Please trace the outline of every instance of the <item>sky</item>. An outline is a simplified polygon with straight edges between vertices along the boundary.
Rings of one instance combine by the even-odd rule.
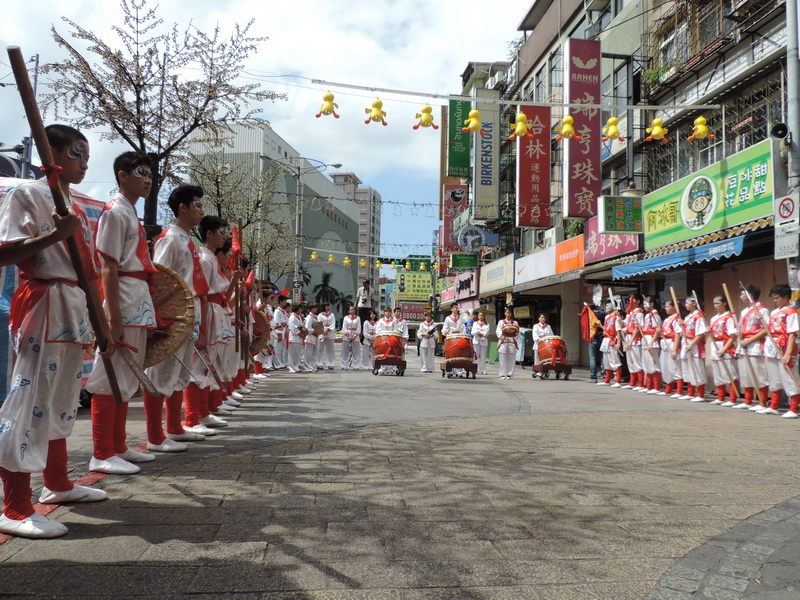
[[[411,129],[423,104],[430,103],[437,124],[442,101],[424,95],[461,93],[461,75],[470,61],[490,62],[508,60],[508,44],[522,35],[517,29],[531,2],[496,0],[489,4],[475,0],[440,0],[424,2],[416,0],[346,0],[279,2],[272,0],[171,0],[158,3],[158,14],[167,24],[192,25],[209,34],[218,25],[225,35],[254,18],[250,36],[267,37],[246,62],[242,83],[261,83],[263,89],[287,94],[289,99],[263,103],[261,116],[302,155],[328,163],[342,163],[342,171],[353,171],[365,184],[376,189],[386,203],[417,203],[421,206],[384,204],[382,238],[386,254],[428,254],[432,233],[438,226],[440,132],[429,128]],[[42,64],[59,61],[65,56],[49,34],[53,26],[66,37],[71,27],[60,19],[64,16],[103,37],[108,44],[117,45],[112,25],[122,25],[122,11],[117,0],[74,0],[68,3],[38,0],[34,14],[23,2],[4,2],[0,24],[1,46],[18,45],[26,58],[38,53]],[[89,174],[78,189],[98,199],[109,197],[115,187],[111,166],[114,156],[128,149],[127,145],[100,140],[100,130],[89,130],[91,157]],[[15,86],[0,87],[0,142],[11,147],[29,133]],[[388,126],[365,122],[365,110],[378,95],[384,103]],[[340,118],[313,116],[319,111],[324,92],[334,92]],[[419,97],[337,87],[335,83],[420,92]],[[0,84],[14,83],[5,51],[0,56]],[[40,91],[46,90],[48,75],[39,80]],[[52,122],[52,115],[45,115],[45,123]],[[331,83],[312,84],[315,79]],[[387,244],[407,245],[395,249]]]

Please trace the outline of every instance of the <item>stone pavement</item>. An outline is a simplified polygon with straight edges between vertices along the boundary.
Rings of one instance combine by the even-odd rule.
[[[799,422],[590,385],[579,371],[570,381],[533,381],[525,370],[508,382],[493,376],[450,380],[409,370],[404,377],[375,377],[365,372],[328,372],[305,375],[277,374],[259,387],[221,433],[179,455],[160,456],[135,476],[109,476],[95,484],[109,491],[110,501],[59,508],[51,514],[70,528],[68,536],[54,540],[12,539],[0,546],[0,597],[312,600],[530,599],[535,600],[800,599],[800,465],[796,459]],[[84,475],[90,451],[88,415],[83,414],[69,445],[75,473]],[[144,439],[141,404],[131,406],[129,430],[133,442]]]

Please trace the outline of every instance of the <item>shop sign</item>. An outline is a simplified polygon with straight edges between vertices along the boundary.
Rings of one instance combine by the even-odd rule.
[[[774,177],[772,140],[764,141],[680,180],[644,196],[645,238],[645,249],[649,250],[685,240],[771,215],[773,211]]]
[[[596,200],[601,191],[601,145],[598,138],[602,128],[600,110],[596,108],[578,108],[572,105],[568,110],[568,114],[572,117],[576,138],[562,140],[564,151],[563,169],[565,216],[589,218],[596,215]],[[598,104],[601,99],[601,45],[599,41],[569,38],[565,46],[564,59],[566,63],[565,99],[569,104]]]
[[[642,198],[629,196],[599,196],[598,201],[598,223],[600,233],[619,233],[640,234],[644,233],[643,224]]]
[[[462,132],[463,124],[468,115],[471,105],[470,101],[451,100],[449,103],[448,120],[447,177],[468,178],[470,174],[470,132]]]
[[[515,261],[515,285],[518,285],[537,280],[542,278],[551,276],[555,274],[555,262],[556,246],[551,246],[542,250],[523,256]]]
[[[556,245],[556,257],[555,268],[556,274],[566,272],[584,267],[584,236],[580,235],[569,239]]]
[[[426,312],[426,304],[420,303],[400,302],[400,307],[403,319],[404,319],[410,322],[420,322],[424,320],[424,312]]]
[[[396,297],[398,301],[414,301],[427,302],[433,292],[431,274],[427,272],[418,273],[412,272],[400,272],[397,276],[397,295]]]
[[[510,287],[514,285],[514,263],[519,254],[509,254],[509,255],[489,263],[483,266],[480,271],[479,288],[482,294]]]
[[[475,219],[483,220],[499,218],[499,181],[500,133],[500,105],[496,102],[481,102],[481,99],[500,100],[500,90],[477,88],[475,92],[476,98],[476,109],[480,112],[483,134],[472,134],[474,138],[473,169],[473,197],[472,214]]]
[[[456,300],[461,300],[466,298],[470,298],[478,294],[477,281],[477,277],[475,272],[458,275],[455,286],[456,292]]]
[[[444,289],[440,292],[440,303],[444,303],[453,302],[455,299],[455,286],[451,286]]]
[[[513,314],[515,319],[526,318],[530,318],[531,314],[531,306],[529,305],[524,306],[514,307]]]
[[[445,184],[443,187],[443,196],[442,233],[439,240],[441,249],[446,253],[455,252],[459,251],[457,231],[454,228],[454,220],[466,210],[468,206],[467,186],[458,184]]]
[[[551,224],[550,213],[550,185],[551,151],[550,131],[551,111],[549,106],[520,105],[519,112],[526,114],[529,132],[533,137],[517,136],[517,159],[516,182],[517,200],[516,227],[550,228]]]
[[[602,233],[598,231],[599,216],[585,221],[584,240],[585,244],[584,251],[584,263],[589,264],[639,251],[641,236],[632,234]]]
[[[450,256],[450,270],[476,269],[478,266],[478,254],[454,254]]]

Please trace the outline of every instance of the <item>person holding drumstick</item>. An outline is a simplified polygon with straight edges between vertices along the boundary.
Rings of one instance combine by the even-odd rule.
[[[505,311],[505,318],[498,323],[496,333],[498,340],[499,368],[499,377],[502,379],[509,379],[513,377],[515,366],[515,359],[518,348],[517,339],[519,335],[519,324],[514,320],[512,309],[508,306]]]
[[[477,354],[478,362],[478,369],[482,375],[486,375],[486,364],[488,349],[488,337],[490,329],[489,325],[485,320],[485,316],[483,312],[479,312],[477,318],[472,327],[472,332],[474,343],[474,347]]]
[[[547,314],[541,313],[538,317],[538,322],[532,327],[532,333],[534,356],[534,365],[539,365],[540,361],[538,349],[538,343],[541,338],[555,335],[547,320]]]

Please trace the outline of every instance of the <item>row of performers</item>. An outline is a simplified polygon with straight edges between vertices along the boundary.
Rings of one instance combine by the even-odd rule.
[[[103,353],[98,352],[85,387],[93,395],[91,412],[93,447],[90,469],[98,472],[128,474],[139,472],[139,463],[155,460],[155,453],[185,452],[188,442],[200,441],[228,423],[215,414],[230,414],[249,389],[245,353],[235,351],[236,324],[232,304],[244,305],[245,289],[238,273],[226,273],[227,258],[217,251],[226,247],[227,224],[219,218],[203,215],[202,188],[182,184],[171,192],[168,203],[175,222],[155,240],[152,259],[135,207],[138,199],[148,197],[153,180],[148,156],[129,151],[116,158],[113,168],[119,191],[103,208],[93,232],[86,214],[69,189],[84,180],[89,163],[89,144],[82,132],[60,124],[45,128],[55,164],[44,179],[10,185],[0,204],[0,266],[18,265],[20,282],[12,298],[9,321],[14,353],[10,392],[0,408],[0,475],[5,493],[0,532],[32,538],[56,537],[67,533],[65,525],[34,512],[30,473],[43,472],[44,486],[39,497],[40,503],[91,502],[106,499],[104,490],[74,484],[67,475],[67,439],[76,420],[85,348],[92,348],[93,334],[84,293],[64,241],[74,236],[89,279],[89,292],[103,298],[104,314],[98,321],[110,343]],[[159,328],[151,284],[158,270],[154,263],[166,266],[183,279],[190,292],[195,318],[192,334],[175,353],[141,371],[148,342]],[[147,378],[151,391],[143,394],[147,434],[146,453],[127,447],[126,430],[127,404]],[[66,217],[55,213],[52,188],[60,187],[70,208]],[[198,250],[189,236],[198,227],[204,244]],[[107,376],[107,364],[113,367],[114,377]]]
[[[761,289],[752,283],[743,287],[740,298],[746,305],[738,318],[731,311],[725,296],[719,295],[713,298],[714,314],[708,323],[695,297],[687,297],[684,304],[687,315],[683,318],[674,299],[665,302],[666,317],[662,320],[654,301],[645,299],[641,294],[632,294],[625,316],[609,301],[603,327],[602,351],[606,377],[596,385],[618,387],[652,394],[667,395],[696,402],[706,401],[706,356],[710,357],[716,396],[711,403],[723,406],[751,410],[764,414],[777,414],[783,391],[789,398],[789,411],[783,414],[783,418],[798,418],[800,391],[794,369],[798,351],[797,336],[800,326],[797,309],[790,303],[791,289],[787,284],[777,285],[769,291],[774,310],[768,311],[759,301]],[[623,386],[621,350],[625,355],[631,380]]]

